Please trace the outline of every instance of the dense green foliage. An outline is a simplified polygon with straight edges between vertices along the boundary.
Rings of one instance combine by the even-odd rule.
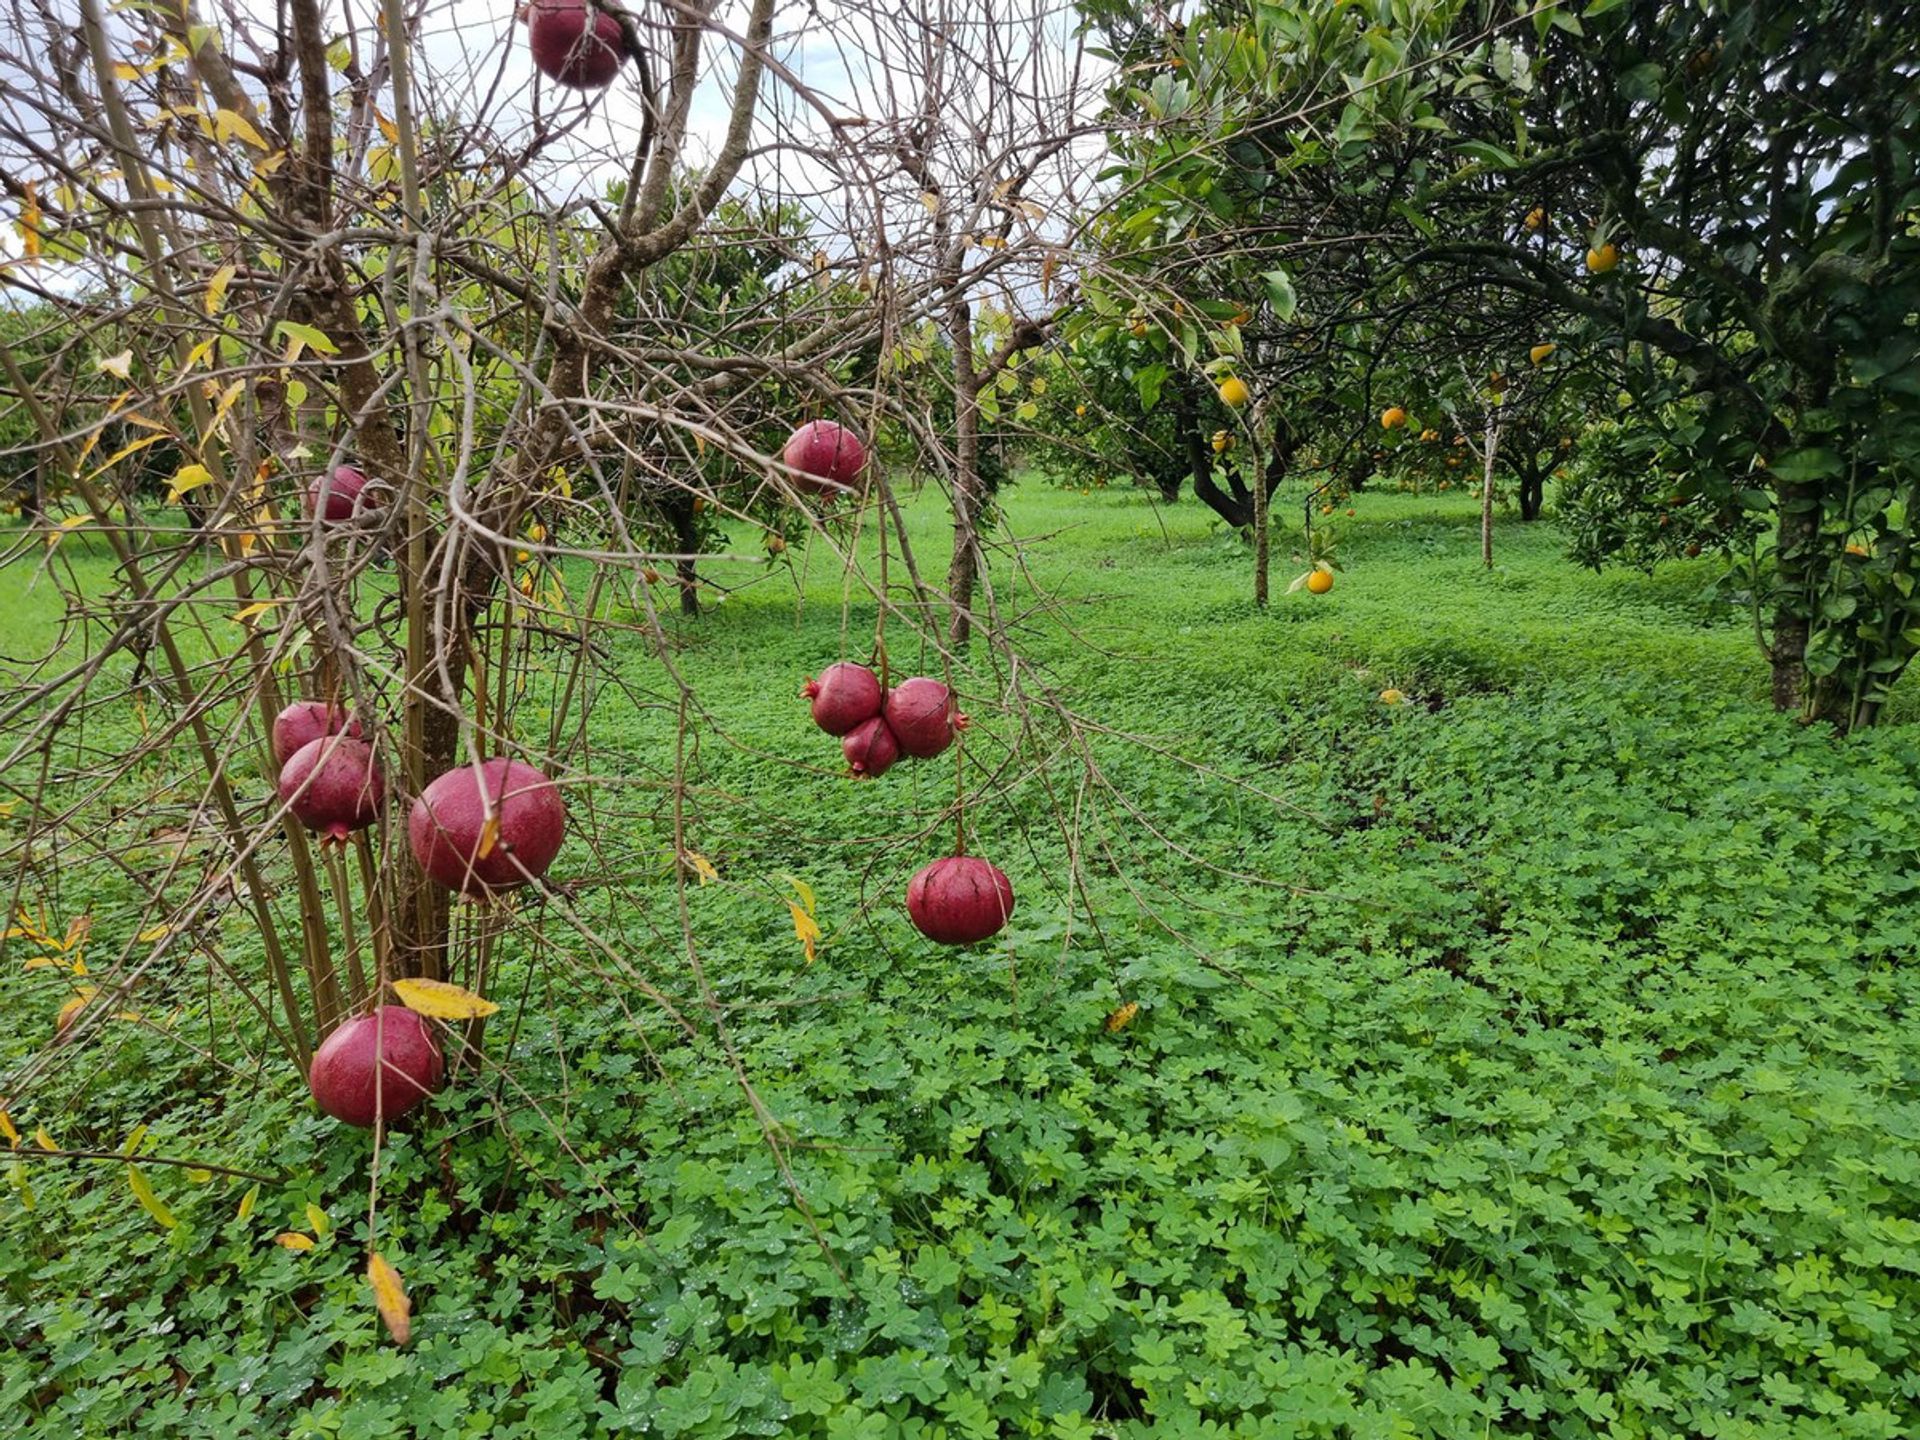
[[[941,765],[849,785],[791,697],[791,681],[841,652],[836,589],[817,567],[803,614],[777,569],[686,630],[678,660],[737,745],[702,740],[691,834],[725,881],[688,892],[707,968],[747,1072],[787,1141],[799,1211],[676,957],[665,803],[610,789],[613,888],[586,892],[622,956],[699,1017],[698,1040],[578,977],[601,962],[567,932],[504,958],[485,1080],[467,1077],[381,1152],[379,1242],[415,1297],[412,1347],[383,1341],[363,1281],[370,1139],[319,1119],[285,1064],[225,1042],[211,1061],[167,1040],[234,1017],[231,1001],[153,977],[152,1027],[109,1026],[86,1060],[14,1113],[64,1146],[113,1150],[146,1122],[145,1152],[272,1172],[248,1221],[235,1218],[248,1182],[144,1167],[179,1227],[165,1231],[136,1203],[119,1162],[18,1161],[0,1200],[0,1412],[32,1435],[1285,1436],[1902,1436],[1920,1419],[1920,1077],[1915,1040],[1920,734],[1907,718],[1846,740],[1772,715],[1743,620],[1706,607],[1711,561],[1599,576],[1568,567],[1549,528],[1503,538],[1499,569],[1482,574],[1465,504],[1363,494],[1332,595],[1244,604],[1238,542],[1192,505],[1159,511],[1131,492],[1089,499],[1019,486],[1005,500],[1016,532],[1057,537],[1027,557],[1098,651],[1036,622],[1024,639],[1034,675],[1085,714],[1287,799],[1285,808],[1109,734],[1085,742],[1137,818],[1090,786],[1082,847],[1118,861],[1127,885],[1089,865],[1100,926],[1066,902],[1069,860],[1046,788],[1081,783],[1070,755],[976,807],[971,829],[1021,894],[1007,945],[937,952],[909,930],[897,900],[951,776]],[[673,717],[608,690],[590,715],[597,769],[653,775]],[[45,1042],[61,982],[7,952],[0,1060]],[[828,934],[816,963],[803,965],[773,873],[810,881]],[[106,931],[132,923],[133,891],[70,873],[61,900]],[[0,574],[10,654],[46,639],[41,593]],[[1012,740],[1008,721],[972,697],[982,754]],[[247,965],[248,927],[237,909],[207,939]],[[312,1251],[279,1248],[277,1231],[313,1232],[310,1203],[332,1219]],[[938,505],[913,507],[915,546],[937,551]],[[736,802],[721,834],[702,828],[702,791]],[[640,694],[653,660],[618,637]],[[1118,1034],[1102,1022],[1124,1000],[1142,1009]],[[716,580],[751,583],[755,571],[713,560]],[[800,775],[756,752],[820,761]]]

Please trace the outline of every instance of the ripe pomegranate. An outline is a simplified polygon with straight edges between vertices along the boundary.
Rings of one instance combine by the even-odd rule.
[[[390,1121],[410,1111],[441,1087],[444,1079],[444,1061],[425,1019],[403,1006],[387,1005],[343,1023],[315,1051],[309,1074],[310,1090],[322,1111],[348,1124],[370,1129],[378,1118]]]
[[[345,734],[357,739],[363,736],[361,724],[340,707],[317,701],[299,701],[288,705],[274,720],[271,733],[271,749],[276,764],[283,767],[293,754],[312,740],[331,734]]]
[[[999,933],[1012,914],[1016,900],[1006,875],[991,863],[971,856],[955,856],[935,861],[913,877],[907,891],[907,908],[915,927],[937,943],[960,945],[978,942]]]
[[[292,754],[281,769],[277,793],[298,820],[327,840],[344,842],[351,833],[371,825],[378,817],[385,796],[383,774],[373,750],[365,741],[346,734],[329,734],[309,741]]]
[[[412,852],[426,874],[443,886],[481,899],[518,887],[544,874],[561,848],[567,813],[559,790],[538,768],[504,757],[487,760],[477,768],[466,764],[443,774],[427,786],[412,808],[407,829]],[[482,854],[489,810],[499,818],[492,845]]]
[[[854,489],[867,461],[866,446],[853,431],[833,421],[816,420],[797,429],[785,446],[782,457],[785,464],[799,473],[795,478],[795,486],[803,490],[831,495],[841,491]]]
[[[958,715],[952,690],[941,681],[925,677],[913,677],[902,682],[887,693],[884,704],[884,716],[903,753],[923,760],[939,756],[951,743],[957,730],[965,725],[964,717]]]
[[[535,0],[528,10],[529,42],[536,67],[552,81],[576,89],[601,89],[611,82],[624,61],[624,39],[617,19],[596,7],[593,11],[593,28],[590,35],[587,27],[589,7],[585,0]]]
[[[893,765],[901,753],[899,742],[883,717],[877,715],[863,723],[845,736],[842,743],[844,754],[856,778],[877,778]]]
[[[369,483],[368,476],[357,466],[346,464],[336,468],[331,475],[316,478],[309,487],[306,498],[306,511],[309,516],[319,513],[322,519],[329,523],[338,523],[350,520],[363,510],[379,503],[377,493],[363,495]]]
[[[826,667],[817,679],[806,680],[801,697],[811,700],[811,714],[817,726],[830,735],[843,736],[881,713],[884,696],[878,677],[867,667],[849,662],[840,662]]]

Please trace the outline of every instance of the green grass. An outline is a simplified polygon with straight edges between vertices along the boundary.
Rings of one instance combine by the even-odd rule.
[[[745,1072],[778,1128],[800,1210],[689,978],[668,854],[676,709],[645,642],[607,626],[619,679],[591,695],[573,842],[556,869],[604,949],[557,921],[516,927],[499,974],[487,1079],[457,1086],[381,1152],[379,1244],[414,1296],[414,1343],[400,1352],[380,1336],[363,1279],[371,1140],[324,1122],[200,958],[143,982],[173,1031],[112,1025],[11,1109],[68,1147],[114,1149],[142,1122],[149,1152],[287,1173],[238,1221],[244,1182],[147,1169],[179,1226],[156,1226],[115,1164],[21,1161],[36,1207],[0,1190],[0,1320],[17,1353],[0,1377],[0,1410],[31,1434],[1053,1436],[1904,1436],[1920,1425],[1920,1098],[1914,955],[1920,922],[1920,730],[1901,722],[1844,741],[1770,714],[1751,628],[1708,604],[1712,562],[1595,577],[1569,567],[1551,527],[1502,522],[1489,575],[1466,502],[1363,495],[1343,529],[1335,590],[1251,607],[1244,553],[1192,504],[1157,511],[1136,494],[1065,495],[1027,483],[1007,503],[1037,589],[993,561],[1028,706],[984,646],[967,676],[970,842],[1009,870],[1021,900],[1004,943],[944,952],[913,934],[898,901],[907,877],[944,845],[955,770],[942,761],[853,786],[793,695],[800,676],[868,643],[872,601],[847,606],[817,549],[802,598],[785,567],[709,564],[730,598],[677,634],[675,662],[705,707],[688,756],[687,837],[722,873],[686,895],[701,960]],[[88,908],[104,950],[137,927],[139,886],[75,847],[31,872],[58,919]],[[45,1044],[60,983],[5,952],[1,1074]],[[15,658],[50,634],[46,599],[0,570],[0,652]],[[804,965],[779,876],[814,886],[827,939]],[[238,906],[200,937],[236,969],[259,962]],[[930,496],[911,507],[920,563],[944,573],[942,518]],[[306,1254],[273,1245],[314,1203],[335,1227]],[[643,977],[700,1022],[689,1040],[644,998]],[[101,752],[134,723],[122,701],[89,718]],[[522,722],[543,734],[549,681],[534,675]],[[147,814],[187,802],[184,759]],[[1142,1010],[1118,1035],[1102,1020],[1124,1000]],[[1107,729],[1070,729],[1042,696]]]

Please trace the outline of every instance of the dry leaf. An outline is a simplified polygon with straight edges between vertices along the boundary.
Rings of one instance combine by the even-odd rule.
[[[1117,1008],[1106,1018],[1105,1027],[1108,1032],[1113,1033],[1124,1029],[1136,1018],[1141,1008],[1138,1002],[1128,1001]]]
[[[295,1232],[283,1232],[275,1236],[275,1243],[287,1249],[299,1252],[306,1252],[315,1248],[316,1241],[309,1236]]]
[[[454,984],[426,979],[408,978],[393,982],[393,990],[402,1003],[415,1012],[429,1018],[452,1021],[482,1018],[498,1013],[499,1005]]]
[[[244,1195],[236,1214],[236,1219],[243,1223],[250,1219],[256,1205],[258,1198],[260,1186],[257,1182]]]
[[[404,1347],[410,1339],[410,1303],[399,1273],[376,1252],[369,1252],[368,1278],[373,1290],[377,1308],[395,1342]]]

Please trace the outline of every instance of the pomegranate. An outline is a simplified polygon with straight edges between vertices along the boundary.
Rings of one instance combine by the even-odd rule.
[[[854,432],[833,421],[817,420],[800,427],[790,438],[783,451],[783,463],[798,473],[794,482],[798,489],[830,495],[854,488],[867,460],[866,446]]]
[[[365,741],[348,734],[329,734],[306,742],[288,758],[280,773],[277,793],[298,820],[327,840],[344,842],[351,833],[374,823],[384,802],[384,778],[375,753]]]
[[[283,767],[295,752],[312,740],[331,734],[345,734],[357,739],[364,736],[358,720],[350,719],[345,709],[320,701],[297,701],[281,711],[272,724],[271,749],[276,764]]]
[[[343,1023],[315,1051],[309,1074],[310,1090],[321,1109],[343,1123],[371,1128],[377,1119],[392,1120],[408,1112],[441,1087],[444,1079],[443,1057],[425,1020],[402,1005],[387,1005]]]
[[[544,874],[561,848],[567,813],[559,790],[538,768],[503,757],[486,760],[477,769],[466,764],[442,775],[427,786],[412,808],[407,829],[412,852],[426,874],[443,886],[481,899],[522,885]],[[498,817],[497,831],[487,847],[486,824],[490,812]]]
[[[588,33],[589,5],[583,0],[535,0],[528,10],[529,42],[536,67],[552,81],[576,89],[601,89],[611,82],[623,63],[625,42],[617,19],[596,7],[592,9],[593,29]]]
[[[900,755],[899,743],[883,717],[876,715],[849,732],[842,741],[843,752],[856,778],[877,778],[893,765]]]
[[[957,730],[965,725],[965,719],[957,713],[953,693],[945,683],[926,677],[914,677],[901,682],[886,694],[883,713],[904,754],[921,759],[935,758],[950,745]]]
[[[926,937],[943,944],[970,944],[998,934],[1014,910],[1015,898],[1008,877],[993,864],[971,856],[955,856],[935,861],[913,877],[907,890],[907,907],[913,923]]]
[[[317,513],[327,523],[338,523],[350,520],[363,510],[379,503],[377,494],[364,494],[369,483],[368,476],[357,466],[346,464],[336,468],[331,475],[316,478],[308,489],[305,508],[310,517]]]
[[[849,662],[840,662],[826,667],[817,679],[809,679],[803,687],[802,698],[810,699],[812,716],[816,724],[829,735],[844,736],[865,722],[881,714],[884,696],[878,677],[867,667]]]

